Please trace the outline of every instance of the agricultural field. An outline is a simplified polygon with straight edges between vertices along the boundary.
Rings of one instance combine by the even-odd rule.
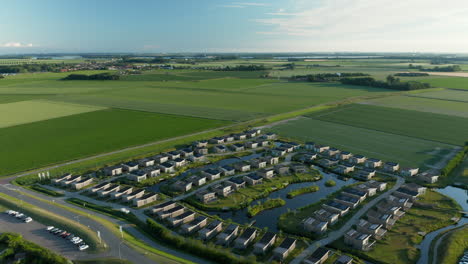
[[[426,164],[433,164],[454,147],[450,145],[406,136],[387,133],[379,131],[336,123],[328,122],[304,117],[297,120],[290,121],[273,127],[270,130],[284,137],[304,142],[309,141],[313,141],[319,144],[327,144],[343,150],[349,151],[355,154],[361,154],[370,157],[378,158],[387,161],[399,162],[402,166],[428,168]]]
[[[417,78],[410,78],[406,77],[400,79],[407,80],[414,80],[423,82],[428,83],[432,86],[435,87],[448,88],[457,89],[468,90],[468,78],[466,77],[455,77],[429,76],[431,77]]]
[[[29,101],[24,101],[0,104],[0,128],[2,128],[50,119],[89,112],[105,109],[103,107],[95,106],[78,105],[74,104],[47,101],[43,100],[27,100]]]
[[[1,134],[0,141],[0,174],[4,175],[43,166],[62,161],[75,159],[99,153],[120,149],[126,147],[174,137],[225,125],[230,123],[224,121],[195,118],[116,109],[103,110],[57,118],[0,129]]]
[[[416,138],[428,140],[455,145],[463,145],[467,139],[468,131],[468,118],[416,111],[385,107],[359,104],[352,104],[340,108],[311,114],[310,117],[323,121],[331,122],[351,126],[363,128],[373,131],[378,131]]]
[[[387,107],[396,108],[426,112],[440,114],[450,115],[468,118],[468,102],[460,102],[441,100],[435,99],[416,96],[409,96],[394,96],[379,98],[361,102],[361,104],[367,104]],[[464,93],[468,95],[468,91]]]
[[[419,93],[415,93],[410,96],[412,96],[435,99],[451,101],[460,102],[464,102],[468,103],[468,91],[457,90],[445,89],[447,90],[433,91],[423,92]]]

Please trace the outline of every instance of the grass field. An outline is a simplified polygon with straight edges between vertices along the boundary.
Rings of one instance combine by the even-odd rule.
[[[357,104],[352,104],[337,109],[311,114],[310,116],[316,119],[324,121],[331,122],[378,131],[386,132],[395,134],[456,145],[463,145],[467,139],[468,131],[468,118],[445,115],[408,110],[385,107]]]
[[[380,98],[362,102],[362,104],[367,104],[388,107],[397,108],[420,111],[439,114],[450,115],[468,118],[468,103],[442,100],[434,99],[412,96],[389,96],[391,97]],[[464,93],[468,95],[468,91]]]
[[[81,105],[66,103],[55,102],[40,100],[31,100],[27,101],[23,101],[3,104],[0,104],[0,128],[2,128],[39,121],[61,117],[83,113],[91,112],[105,109],[102,107]]]
[[[340,124],[307,118],[302,118],[297,120],[292,121],[273,127],[270,130],[282,136],[302,141],[313,141],[322,144],[327,144],[353,153],[381,159],[387,161],[393,161],[398,162],[404,166],[410,166],[425,167],[425,163],[431,163],[433,159],[434,155],[429,153],[437,149],[444,150],[452,149],[452,146],[446,144],[393,134]]]
[[[437,91],[433,91],[420,93],[412,94],[412,96],[422,97],[435,99],[446,100],[450,101],[467,102],[468,104],[468,89],[467,91],[455,90],[451,90],[447,89],[445,90]]]
[[[411,80],[416,80],[427,83],[434,87],[450,88],[468,90],[468,78],[466,77],[436,77],[430,76],[432,77],[419,78],[413,79]],[[403,78],[406,80],[409,78]]]
[[[112,109],[114,110],[104,110],[58,118],[0,129],[0,133],[4,136],[0,137],[0,174],[7,174],[42,166],[57,162],[74,159],[98,153],[110,151],[126,147],[178,136],[229,124],[224,121],[184,117],[143,112]]]
[[[457,261],[461,258],[468,247],[468,240],[466,235],[468,231],[468,225],[464,225],[466,226],[460,228],[446,236],[442,241],[439,246],[438,253],[438,258],[437,263],[458,263]]]

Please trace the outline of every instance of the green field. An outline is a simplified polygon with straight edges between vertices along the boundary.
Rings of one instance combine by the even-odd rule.
[[[461,117],[468,118],[468,103],[442,100],[433,99],[413,96],[391,96],[389,97],[374,99],[367,101],[361,103],[366,104],[381,106],[411,110],[441,114],[457,116]],[[468,94],[468,92],[464,93]]]
[[[432,77],[421,78],[411,79],[413,80],[417,80],[423,82],[425,82],[431,84],[431,86],[435,87],[448,88],[459,89],[468,90],[468,78],[466,77],[436,77],[430,76]],[[403,78],[406,80],[409,78]]]
[[[399,162],[402,166],[425,167],[425,164],[434,162],[434,149],[438,153],[445,152],[453,147],[446,144],[393,134],[340,124],[307,118],[302,118],[297,120],[292,121],[273,127],[270,130],[282,136],[293,139],[303,141],[313,141],[322,144],[327,144],[343,150],[349,151],[355,154],[361,154],[370,157],[378,158],[387,161],[392,161]]]
[[[393,108],[376,106],[357,104],[352,104],[337,109],[311,114],[310,116],[319,120],[363,128],[375,131],[379,131],[417,138],[435,141],[456,145],[463,145],[468,138],[468,118],[445,115]]]
[[[72,104],[39,100],[31,100],[27,101],[23,101],[3,104],[0,104],[0,128],[1,128],[34,122],[61,117],[77,114],[90,112],[104,109],[103,107]]]
[[[114,150],[126,147],[178,136],[229,124],[224,121],[185,117],[134,111],[112,109],[74,115],[0,129],[1,134],[0,141],[0,174],[7,174],[43,166],[57,162],[74,159],[95,154]]]
[[[427,98],[444,100],[462,102],[467,102],[468,104],[468,91],[455,90],[451,90],[447,89],[446,90],[436,91],[424,92],[420,93],[412,94],[412,96],[422,97]]]

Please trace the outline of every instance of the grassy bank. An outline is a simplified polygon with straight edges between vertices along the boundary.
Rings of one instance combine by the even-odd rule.
[[[312,185],[312,186],[301,188],[291,191],[287,194],[287,198],[293,198],[299,195],[313,192],[317,192],[319,190],[319,186],[315,185]]]
[[[438,254],[437,263],[456,264],[465,251],[468,247],[468,240],[467,235],[468,229],[468,225],[466,225],[452,232],[443,238],[438,249]]]
[[[267,199],[265,202],[256,204],[247,208],[248,216],[251,217],[252,217],[263,211],[268,210],[279,207],[283,206],[287,203],[282,199],[280,198],[276,198],[274,199]]]
[[[104,245],[99,243],[99,239],[97,235],[94,231],[83,225],[64,217],[50,212],[10,196],[0,193],[0,203],[4,206],[13,210],[20,211],[30,216],[35,220],[44,224],[48,225],[52,225],[61,229],[66,230],[79,236],[89,245],[92,251],[101,251],[104,249]]]

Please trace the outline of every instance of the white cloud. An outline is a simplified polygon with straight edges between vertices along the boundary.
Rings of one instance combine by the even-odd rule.
[[[327,0],[318,5],[316,1],[313,6],[306,2],[294,5],[296,13],[281,9],[274,13],[267,13],[265,18],[253,20],[264,27],[256,33],[263,35],[281,35],[281,39],[274,43],[284,45],[289,41],[289,46],[304,47],[326,47],[335,47],[343,50],[377,48],[373,45],[384,47],[399,48],[401,50],[413,50],[418,47],[430,47],[435,50],[437,45],[442,45],[439,50],[446,50],[456,46],[468,45],[468,35],[465,31],[468,27],[468,0],[451,0],[447,1],[433,0],[417,0],[405,1],[383,0]],[[405,41],[408,47],[405,49]]]
[[[9,43],[6,43],[2,45],[0,45],[0,47],[11,48],[22,48],[33,47],[33,44],[31,43],[12,42],[7,42]]]

